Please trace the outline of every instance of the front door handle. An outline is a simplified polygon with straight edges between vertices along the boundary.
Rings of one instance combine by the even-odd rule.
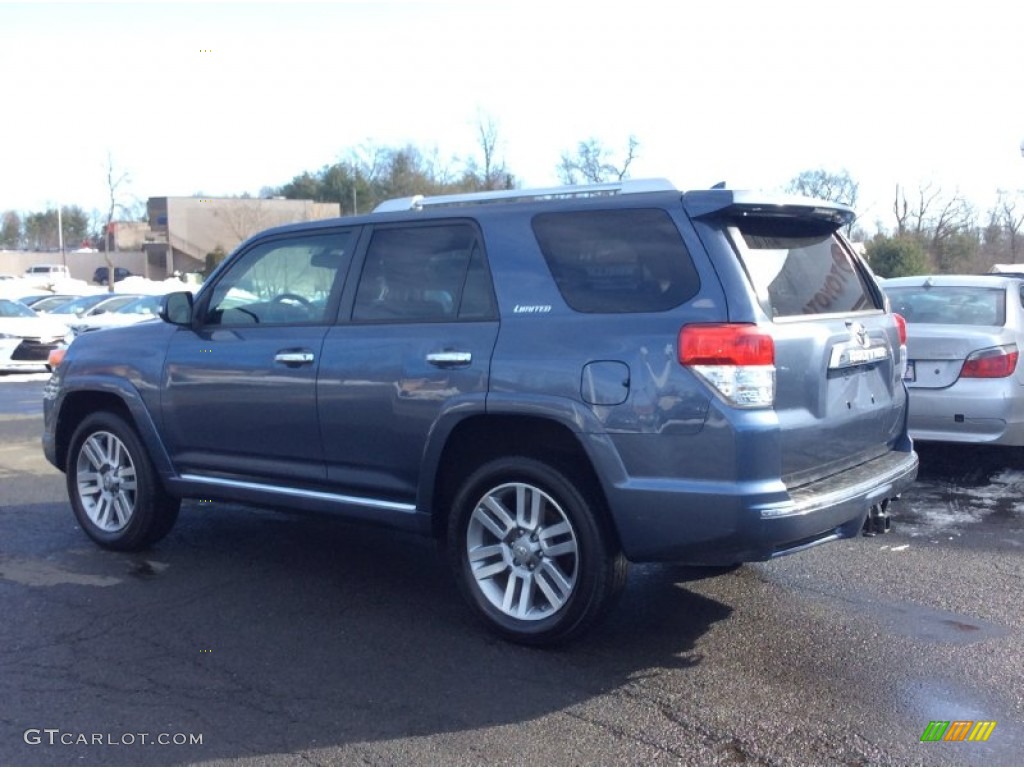
[[[315,358],[313,352],[306,350],[291,350],[278,352],[275,356],[274,361],[291,367],[306,365],[313,363]]]
[[[427,362],[439,368],[445,368],[464,367],[470,365],[472,361],[472,353],[461,351],[445,350],[447,351],[429,353],[426,357]]]

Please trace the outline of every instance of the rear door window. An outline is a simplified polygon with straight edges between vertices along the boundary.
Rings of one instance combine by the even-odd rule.
[[[617,209],[538,214],[532,221],[534,233],[554,279],[566,303],[575,311],[587,313],[629,313],[666,311],[697,295],[700,286],[695,267],[674,223],[666,211],[659,209]]]
[[[763,218],[751,217],[737,221],[733,235],[743,264],[764,310],[773,318],[878,310],[882,308],[875,298],[853,256],[825,223],[791,218]]]
[[[482,245],[475,227],[465,222],[452,222],[443,224],[383,227],[375,231],[368,247],[351,318],[358,322],[449,322],[453,320],[484,320],[496,317],[496,305]]]

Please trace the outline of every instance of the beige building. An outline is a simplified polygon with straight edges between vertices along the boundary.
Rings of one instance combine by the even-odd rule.
[[[206,267],[206,255],[220,248],[228,254],[244,240],[262,230],[282,224],[341,216],[338,203],[320,203],[309,200],[242,198],[174,197],[150,197],[147,204],[148,226],[142,247],[146,255],[146,275],[154,279],[161,279],[176,273],[200,272]]]
[[[111,245],[113,251],[142,251],[146,236],[150,228],[148,222],[129,222],[113,221],[110,226],[113,237]]]

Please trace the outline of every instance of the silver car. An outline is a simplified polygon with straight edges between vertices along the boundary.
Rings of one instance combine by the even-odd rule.
[[[907,324],[908,361],[904,379],[909,392],[909,432],[915,440],[1024,446],[1024,371],[1017,361],[1024,343],[1024,276],[988,275],[939,275],[896,278],[884,281],[883,287],[891,302],[893,311],[903,316]]]

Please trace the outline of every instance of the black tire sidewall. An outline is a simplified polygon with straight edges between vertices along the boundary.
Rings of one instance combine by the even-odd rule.
[[[89,537],[102,547],[120,551],[132,551],[144,548],[168,532],[176,519],[178,504],[165,495],[143,445],[136,432],[123,418],[113,413],[101,412],[86,417],[76,429],[69,446],[66,464],[66,480],[69,497],[76,519]],[[135,468],[136,484],[135,508],[127,525],[117,532],[102,531],[89,519],[79,497],[77,485],[77,462],[82,446],[88,438],[98,432],[110,432],[123,444]]]
[[[604,605],[614,591],[610,586],[614,579],[615,557],[608,543],[608,539],[595,516],[594,505],[564,473],[534,459],[512,456],[491,461],[479,468],[466,479],[454,498],[448,529],[448,557],[460,589],[477,614],[491,629],[507,639],[529,645],[549,645],[565,641],[579,634],[603,613]],[[486,493],[504,483],[526,482],[541,489],[557,502],[573,527],[578,544],[577,582],[569,599],[555,614],[544,619],[525,621],[509,617],[491,604],[479,588],[470,568],[466,550],[468,523],[473,510]]]

